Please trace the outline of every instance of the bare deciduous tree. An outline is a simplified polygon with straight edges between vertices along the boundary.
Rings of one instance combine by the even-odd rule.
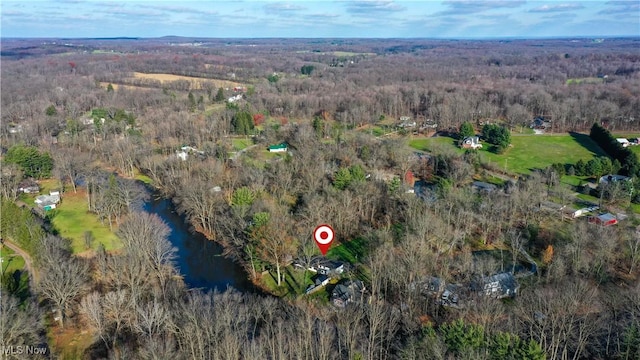
[[[143,264],[147,272],[153,273],[157,279],[160,287],[164,292],[167,279],[174,274],[173,260],[175,260],[177,249],[172,246],[168,239],[170,230],[166,223],[156,215],[143,212],[135,212],[130,215],[117,231],[117,235],[122,239],[125,251]]]
[[[88,284],[88,267],[86,263],[79,259],[69,256],[54,244],[44,246],[45,248],[43,252],[47,253],[42,256],[42,265],[41,278],[38,284],[38,288],[42,295],[53,303],[60,326],[64,326],[64,320],[70,312],[71,308],[78,296],[84,292]],[[45,240],[46,241],[56,241],[54,240]]]
[[[40,334],[43,328],[40,311],[32,302],[27,300],[24,304],[20,304],[19,300],[4,291],[0,297],[0,345],[5,351],[11,347],[16,349],[20,346],[33,346],[42,342]],[[9,358],[14,354],[2,353]]]

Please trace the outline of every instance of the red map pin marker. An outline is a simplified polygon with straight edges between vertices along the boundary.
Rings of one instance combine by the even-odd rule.
[[[325,255],[330,247],[332,242],[334,238],[334,230],[328,225],[324,224],[317,227],[314,231],[314,239],[322,254]]]

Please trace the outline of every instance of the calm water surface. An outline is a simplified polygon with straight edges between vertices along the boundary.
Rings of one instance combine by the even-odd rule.
[[[208,240],[200,233],[191,232],[184,216],[177,214],[171,201],[153,195],[144,205],[144,211],[156,214],[166,222],[171,230],[169,241],[178,249],[176,263],[187,285],[192,288],[202,288],[203,290],[216,289],[223,291],[231,287],[243,292],[255,290],[243,268],[232,260],[222,256],[223,249],[218,243]]]

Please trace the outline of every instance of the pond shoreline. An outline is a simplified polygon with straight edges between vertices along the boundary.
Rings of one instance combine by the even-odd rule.
[[[196,230],[194,226],[188,220],[184,214],[179,214],[172,199],[165,196],[156,188],[146,183],[147,188],[150,192],[150,199],[144,202],[143,210],[160,217],[172,229],[168,239],[177,250],[176,266],[186,285],[190,288],[224,291],[230,287],[242,292],[263,292],[261,288],[250,279],[250,275],[240,263],[224,256],[224,247],[221,243],[211,240],[204,234]]]

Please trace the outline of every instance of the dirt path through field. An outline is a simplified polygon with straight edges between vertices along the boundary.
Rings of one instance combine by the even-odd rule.
[[[27,253],[17,245],[9,240],[5,238],[3,241],[3,246],[6,246],[12,250],[17,254],[23,258],[25,262],[25,267],[28,272],[29,278],[29,283],[30,289],[34,289],[35,284],[37,283],[39,278],[37,273],[34,268],[32,260],[29,254]]]

